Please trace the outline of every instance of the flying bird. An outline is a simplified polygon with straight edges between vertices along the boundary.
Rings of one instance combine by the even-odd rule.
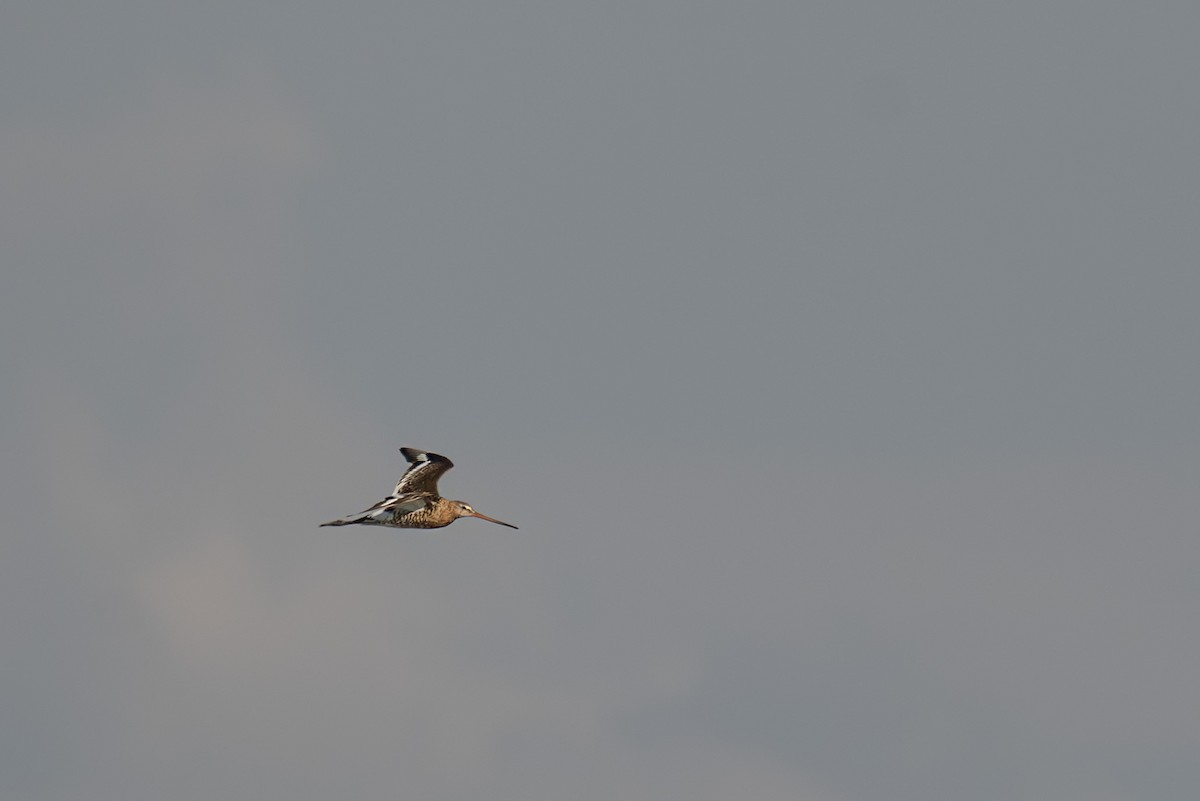
[[[403,446],[400,450],[410,465],[389,497],[360,513],[320,524],[326,526],[365,525],[404,528],[438,528],[446,526],[462,517],[475,517],[515,529],[519,527],[476,512],[468,503],[441,497],[438,492],[437,480],[454,465],[449,459],[441,455]]]

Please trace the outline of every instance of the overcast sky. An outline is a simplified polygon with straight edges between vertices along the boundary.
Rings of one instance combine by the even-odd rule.
[[[1200,781],[1200,425],[1200,5],[1106,0],[746,2],[495,0],[483,2],[14,2],[0,23],[0,505],[0,797],[22,801],[437,799],[924,801],[1149,801],[1192,798]],[[383,498],[404,467],[399,445],[432,449],[457,461],[441,490],[521,529],[466,519],[438,532],[316,527]]]

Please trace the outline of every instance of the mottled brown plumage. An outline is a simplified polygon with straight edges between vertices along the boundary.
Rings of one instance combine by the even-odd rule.
[[[516,529],[518,527],[476,512],[471,506],[461,501],[446,499],[438,494],[437,481],[454,464],[444,456],[403,446],[401,451],[410,464],[389,497],[358,514],[320,524],[322,526],[372,525],[402,528],[438,528],[446,526],[462,517],[475,517]]]

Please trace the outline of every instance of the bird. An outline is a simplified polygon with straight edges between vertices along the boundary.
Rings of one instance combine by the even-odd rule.
[[[447,499],[438,495],[437,480],[453,466],[453,462],[444,456],[410,447],[401,447],[400,450],[410,465],[399,480],[390,496],[360,513],[322,523],[319,527],[355,525],[382,526],[401,528],[438,528],[447,526],[462,517],[474,517],[515,529],[516,526],[479,513],[463,501]]]

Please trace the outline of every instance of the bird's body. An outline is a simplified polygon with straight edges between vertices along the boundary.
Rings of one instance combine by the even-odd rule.
[[[401,451],[410,464],[389,497],[358,514],[320,524],[324,526],[369,525],[402,528],[438,528],[446,526],[461,517],[476,517],[516,529],[517,527],[476,512],[471,506],[461,501],[447,499],[440,496],[437,487],[437,480],[454,465],[444,456],[403,446]]]

